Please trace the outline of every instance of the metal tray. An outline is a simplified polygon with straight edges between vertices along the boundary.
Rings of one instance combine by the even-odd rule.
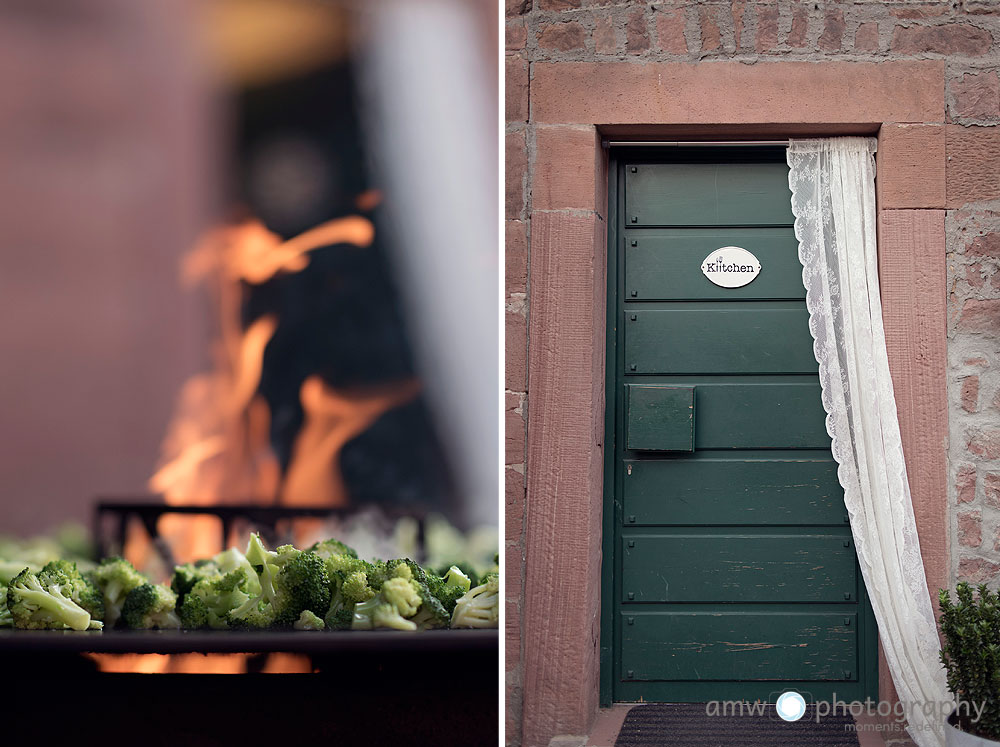
[[[372,653],[486,653],[500,650],[498,629],[481,630],[379,631],[223,631],[201,630],[134,631],[124,630],[100,631],[38,631],[3,629],[0,633],[0,654],[59,653],[122,653],[145,654],[214,653],[257,653],[278,652],[311,654]]]

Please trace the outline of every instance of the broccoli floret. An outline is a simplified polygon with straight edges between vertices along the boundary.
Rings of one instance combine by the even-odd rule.
[[[369,585],[376,591],[380,590],[385,581],[391,578],[400,577],[421,582],[427,582],[427,572],[412,560],[400,558],[387,561],[378,561],[367,570],[367,577]]]
[[[273,627],[275,622],[274,608],[271,604],[264,601],[259,597],[249,599],[247,603],[231,611],[227,616],[227,622],[230,627],[236,629],[267,629]]]
[[[325,628],[324,620],[319,617],[309,610],[304,610],[297,621],[293,624],[293,628],[297,630],[317,631]]]
[[[55,560],[46,564],[38,575],[39,581],[48,588],[58,587],[77,604],[85,609],[91,615],[92,619],[103,621],[105,614],[105,607],[101,591],[93,582],[85,578],[79,571],[75,562],[64,560]]]
[[[185,629],[198,629],[209,627],[209,612],[208,607],[202,598],[193,594],[188,593],[178,607],[177,612],[181,622],[181,627]]]
[[[280,625],[292,625],[305,609],[321,614],[327,611],[331,600],[330,581],[323,560],[313,552],[301,552],[284,564],[275,581],[276,596],[273,603],[275,607],[275,624]]]
[[[368,584],[367,575],[364,571],[358,571],[345,576],[340,587],[340,591],[346,601],[356,603],[369,600],[376,595],[376,591]]]
[[[109,626],[114,626],[120,617],[122,606],[126,597],[130,591],[144,583],[148,583],[148,579],[136,570],[130,562],[120,557],[112,557],[104,560],[93,573],[93,577],[98,587],[102,592],[105,609],[104,622]]]
[[[443,604],[430,590],[426,583],[420,583],[418,592],[421,600],[420,608],[411,620],[420,629],[447,628],[450,623],[450,613]]]
[[[348,574],[357,571],[361,571],[370,572],[374,567],[372,564],[346,554],[344,555],[332,555],[324,559],[327,572],[332,578],[334,574],[339,572]]]
[[[422,604],[420,593],[420,583],[413,578],[411,569],[406,563],[398,563],[393,569],[393,575],[383,581],[377,595],[366,601],[355,604],[352,625],[352,629],[391,628],[401,630],[417,630],[417,624],[407,618],[414,616]]]
[[[455,566],[451,566],[444,576],[429,574],[427,584],[430,591],[440,602],[450,616],[454,610],[457,600],[463,596],[471,587],[470,579]]]
[[[90,613],[71,598],[71,590],[64,590],[62,584],[58,581],[59,573],[50,573],[47,584],[26,568],[12,580],[7,588],[7,607],[15,627],[25,629],[62,629],[69,628],[75,630],[99,629],[104,626],[101,621],[92,619]]]
[[[470,589],[472,585],[470,577],[464,573],[456,566],[451,566],[445,575],[444,580],[447,585],[458,587],[466,591]]]
[[[13,627],[13,619],[7,607],[7,587],[0,585],[0,628],[7,627]]]
[[[257,628],[292,625],[305,609],[309,609],[318,615],[327,611],[330,604],[330,579],[323,560],[313,552],[301,552],[290,545],[281,546],[275,551],[267,551],[257,534],[253,534],[250,539],[246,557],[256,573],[259,584],[259,591],[229,613],[228,621],[231,626]]]
[[[195,562],[176,566],[171,579],[170,588],[178,596],[178,606],[182,605],[186,594],[202,579],[214,577],[220,575],[220,570],[213,560],[200,560]]]
[[[445,578],[453,569],[468,578],[470,583],[470,588],[485,583],[485,575],[482,579],[471,564],[462,562],[440,570],[440,575]]]
[[[334,556],[346,556],[357,559],[357,553],[354,549],[335,539],[331,538],[316,543],[306,550],[312,552],[325,560]]]
[[[343,604],[335,608],[331,606],[331,610],[327,614],[324,619],[327,628],[331,630],[351,630],[354,618],[354,610],[355,606],[352,602],[347,604]]]
[[[367,579],[367,571],[358,570],[349,573],[344,571],[336,571],[330,574],[331,584],[331,602],[325,617],[326,626],[330,629],[348,629],[352,628],[354,607],[357,602],[368,601],[376,595],[376,591],[369,586]]]
[[[458,600],[452,615],[451,628],[491,628],[498,627],[499,615],[499,576],[495,574],[487,574],[483,584],[472,588]]]
[[[196,628],[209,627],[215,629],[224,629],[229,627],[227,619],[229,612],[248,601],[251,595],[246,591],[250,580],[245,570],[239,568],[223,576],[219,575],[199,581],[185,597],[178,609],[183,628]]]
[[[127,627],[134,629],[171,628],[179,628],[182,624],[175,610],[177,595],[165,584],[154,585],[145,582],[128,593],[122,607],[122,619]]]

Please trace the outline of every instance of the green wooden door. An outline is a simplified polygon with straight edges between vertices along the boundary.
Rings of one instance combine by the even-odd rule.
[[[790,687],[819,700],[877,698],[876,628],[860,574],[827,433],[797,253],[783,151],[779,149],[670,149],[613,156],[610,191],[608,400],[602,654],[602,701],[682,701],[771,698]],[[739,288],[718,287],[702,271],[702,264],[717,248],[739,246],[755,255],[762,269],[754,280]]]

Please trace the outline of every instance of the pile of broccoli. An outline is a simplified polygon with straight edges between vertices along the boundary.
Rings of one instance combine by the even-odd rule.
[[[169,584],[154,584],[122,557],[108,558],[96,566],[81,571],[74,561],[52,560],[36,572],[29,565],[0,587],[0,628],[90,630],[117,627],[136,629],[289,629],[310,631],[391,629],[412,631],[439,628],[498,628],[499,615],[499,578],[496,569],[480,579],[471,567],[456,565],[434,571],[407,559],[364,561],[353,549],[334,539],[323,540],[302,551],[288,544],[269,551],[256,533],[252,535],[245,554],[233,547],[207,560],[176,566]]]

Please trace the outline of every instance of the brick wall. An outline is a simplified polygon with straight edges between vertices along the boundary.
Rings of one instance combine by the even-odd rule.
[[[852,2],[750,2],[743,0],[708,2],[613,2],[606,0],[506,0],[507,416],[507,743],[519,746],[524,671],[520,630],[525,551],[525,419],[532,387],[526,370],[528,261],[531,211],[545,209],[552,190],[595,189],[566,174],[549,175],[534,164],[535,141],[546,132],[532,122],[528,99],[537,62],[695,62],[727,59],[746,62],[841,60],[863,62],[914,59],[944,59],[946,121],[944,139],[948,281],[949,443],[940,445],[949,452],[950,475],[947,499],[950,508],[951,581],[962,578],[1000,583],[1000,239],[1000,2],[995,0]],[[904,208],[907,195],[879,195]],[[910,188],[921,188],[920,171],[916,171]]]

